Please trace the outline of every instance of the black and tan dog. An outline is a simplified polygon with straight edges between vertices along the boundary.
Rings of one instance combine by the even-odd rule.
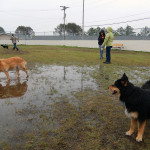
[[[146,121],[148,119],[150,119],[150,81],[147,81],[141,88],[139,87],[134,86],[131,82],[129,82],[128,78],[125,73],[124,73],[122,77],[119,79],[115,81],[114,85],[112,85],[108,88],[112,91],[112,94],[118,94],[120,98],[120,102],[121,101],[124,103],[125,107],[125,113],[131,120],[130,128],[129,131],[126,132],[126,136],[127,135],[131,136],[134,131],[135,126],[138,125],[138,133],[136,139],[137,143],[138,142],[142,141],[144,129],[145,129]]]

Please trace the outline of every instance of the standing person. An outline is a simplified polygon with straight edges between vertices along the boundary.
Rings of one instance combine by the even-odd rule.
[[[17,43],[17,39],[19,43],[19,39],[14,36],[14,34],[12,34],[12,36],[10,40],[12,40],[13,46],[14,44],[13,50],[17,49],[16,50],[18,51],[19,50],[16,44]]]
[[[105,38],[105,34],[104,30],[101,30],[99,33],[98,41],[100,52],[100,59],[103,59],[103,53],[104,45],[101,49],[101,45],[103,44]]]
[[[104,47],[102,46],[106,45],[106,61],[102,63],[110,64],[111,62],[111,52],[110,54],[111,50],[112,46],[113,46],[113,42],[114,36],[112,32],[112,28],[110,27],[109,27],[106,29],[107,33],[105,39],[101,47]]]

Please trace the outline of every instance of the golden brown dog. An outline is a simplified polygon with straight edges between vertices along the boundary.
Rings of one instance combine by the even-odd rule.
[[[19,97],[23,96],[26,92],[28,87],[27,82],[28,81],[26,81],[22,83],[20,83],[20,81],[14,85],[10,85],[10,82],[8,82],[4,87],[1,83],[0,86],[0,99],[12,98]]]
[[[29,76],[27,72],[25,66],[26,68],[27,62],[25,60],[19,57],[10,57],[12,58],[4,59],[0,59],[0,71],[3,72],[4,72],[7,77],[7,78],[9,82],[10,78],[8,72],[8,71],[12,70],[16,70],[17,74],[17,77],[19,77],[19,70],[21,70],[25,72],[28,78],[28,76]]]

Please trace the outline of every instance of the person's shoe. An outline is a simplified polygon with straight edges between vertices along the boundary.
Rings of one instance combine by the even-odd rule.
[[[110,62],[104,62],[102,63],[109,64],[110,64]]]

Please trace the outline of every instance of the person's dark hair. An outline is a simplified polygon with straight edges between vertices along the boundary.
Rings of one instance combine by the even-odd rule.
[[[14,36],[14,34],[11,35]]]
[[[98,33],[101,34],[101,33],[105,34],[104,30],[102,30]]]
[[[100,36],[102,32],[105,37],[105,34],[104,29],[103,31],[102,29],[99,33]]]

